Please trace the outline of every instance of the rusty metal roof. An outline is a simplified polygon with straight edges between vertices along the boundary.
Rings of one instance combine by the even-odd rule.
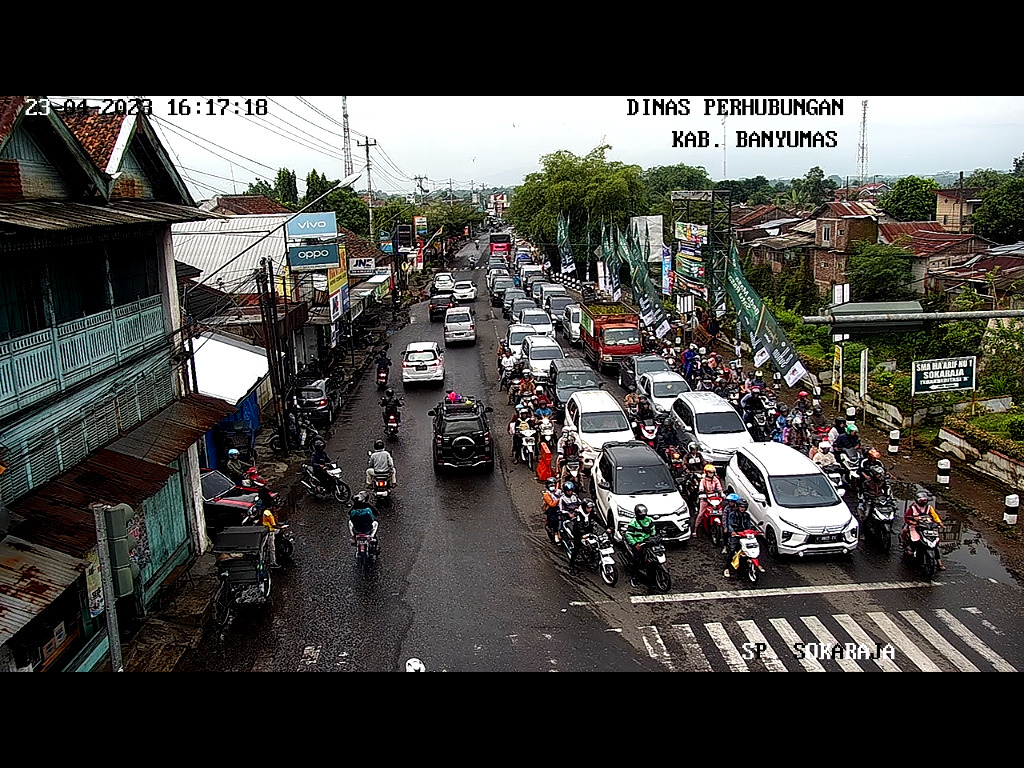
[[[128,434],[108,446],[109,450],[165,466],[176,459],[180,454],[225,417],[235,412],[236,406],[216,397],[193,393],[172,403],[134,429]]]
[[[0,204],[0,228],[7,227],[37,230],[65,230],[95,227],[118,226],[129,224],[184,222],[223,217],[186,206],[155,201],[119,199],[104,205],[92,205],[67,201],[31,201]]]
[[[885,243],[891,244],[900,236],[912,237],[917,231],[925,231],[942,233],[947,231],[938,221],[920,221],[918,222],[888,222],[879,224],[879,240]]]
[[[17,538],[10,536],[0,542],[0,644],[5,643],[67,589],[87,568],[87,561]]]

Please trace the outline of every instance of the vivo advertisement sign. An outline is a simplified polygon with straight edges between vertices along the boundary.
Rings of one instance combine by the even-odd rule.
[[[286,228],[287,238],[326,237],[334,237],[338,235],[336,216],[335,212],[325,212],[321,213],[307,213],[298,215],[287,223]]]
[[[338,244],[320,244],[316,245],[292,246],[288,248],[288,265],[294,271],[300,271],[323,270],[340,267],[340,253]]]

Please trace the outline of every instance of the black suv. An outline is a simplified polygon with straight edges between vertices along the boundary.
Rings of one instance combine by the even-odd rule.
[[[447,309],[457,306],[454,296],[450,291],[445,293],[438,293],[430,298],[428,304],[429,318],[431,322],[444,319]]]
[[[329,427],[333,422],[335,414],[340,404],[341,394],[340,388],[334,379],[329,378],[300,376],[296,379],[294,387],[294,404],[300,414],[315,422],[319,422]]]
[[[471,467],[484,466],[487,472],[494,470],[494,443],[486,415],[494,409],[472,400],[460,403],[442,402],[427,414],[433,417],[433,464],[435,472],[440,472],[443,467]]]
[[[604,383],[587,363],[577,358],[564,358],[552,361],[546,390],[552,401],[552,408],[557,419],[564,421],[564,413],[565,405],[573,393],[586,389],[597,389],[602,387]]]

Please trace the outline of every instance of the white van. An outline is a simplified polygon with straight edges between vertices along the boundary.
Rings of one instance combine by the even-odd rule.
[[[590,469],[599,456],[602,446],[608,442],[624,442],[634,440],[635,436],[621,407],[612,395],[601,390],[583,390],[573,393],[565,405],[564,429],[575,429],[584,461],[584,466]]]
[[[581,308],[579,304],[570,304],[564,308],[562,318],[561,327],[563,337],[572,345],[578,345],[581,341],[581,332],[580,328],[581,316]]]

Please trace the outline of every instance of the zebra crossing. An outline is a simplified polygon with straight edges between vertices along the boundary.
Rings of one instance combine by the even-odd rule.
[[[698,624],[681,623],[664,626],[637,626],[638,640],[652,658],[670,671],[786,672],[791,671],[823,672],[904,671],[942,672],[1017,671],[1015,667],[995,651],[978,635],[988,632],[996,636],[1004,635],[975,608],[964,608],[960,618],[946,608],[927,611],[902,610],[891,613],[874,611],[859,615],[839,613],[822,616],[776,617],[760,622],[748,619]],[[976,626],[970,627],[961,618]]]

